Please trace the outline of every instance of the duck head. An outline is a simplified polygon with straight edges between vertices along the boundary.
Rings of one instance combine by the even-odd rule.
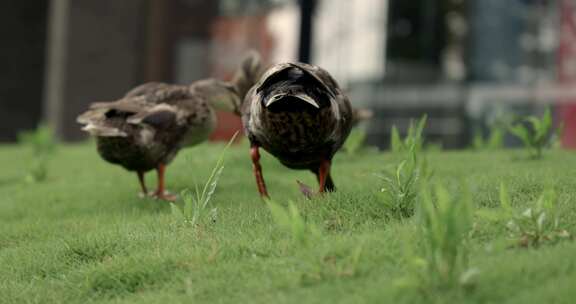
[[[244,99],[247,93],[253,85],[257,82],[264,72],[264,65],[261,58],[260,54],[254,50],[250,50],[244,58],[234,74],[232,78],[231,83],[235,86],[238,93],[240,99]]]

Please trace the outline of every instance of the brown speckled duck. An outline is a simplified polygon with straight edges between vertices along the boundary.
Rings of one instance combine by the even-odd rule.
[[[156,168],[158,176],[158,188],[152,195],[159,199],[172,201],[176,198],[165,190],[164,177],[165,169],[181,148],[195,145],[207,139],[217,124],[214,108],[235,111],[239,104],[239,98],[234,87],[228,83],[212,79],[196,81],[189,86],[152,82],[141,85],[131,90],[121,100],[110,102],[97,102],[92,104],[89,110],[78,117],[77,121],[85,127],[81,128],[96,137],[98,153],[108,162],[119,165],[130,171],[137,173],[142,191],[146,196],[148,192],[144,180],[145,173]]]
[[[317,176],[320,192],[334,191],[335,187],[330,174],[331,161],[334,155],[344,142],[352,128],[353,114],[348,98],[344,95],[335,80],[323,68],[303,63],[284,63],[275,65],[268,69],[246,95],[242,108],[242,120],[246,134],[251,144],[251,155],[256,182],[261,196],[268,197],[260,163],[259,147],[261,147],[276,157],[281,163],[290,168],[311,170]]]

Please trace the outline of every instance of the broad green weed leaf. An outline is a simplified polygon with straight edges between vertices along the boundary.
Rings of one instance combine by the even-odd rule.
[[[288,212],[285,209],[275,202],[271,200],[266,200],[267,205],[275,222],[283,229],[291,229],[291,225],[290,216]]]
[[[357,127],[353,129],[352,130],[349,135],[344,144],[344,149],[347,153],[352,155],[360,151],[365,141],[366,137],[366,133],[367,133],[365,129],[358,127]]]
[[[489,137],[487,145],[489,149],[499,149],[503,147],[504,137],[504,132],[499,128],[492,128],[490,131],[490,137]]]
[[[526,146],[530,146],[531,142],[529,137],[529,133],[527,129],[523,126],[522,125],[518,125],[511,128],[510,127],[510,132],[517,137],[522,140],[522,141]]]
[[[506,212],[511,213],[512,211],[511,203],[509,195],[508,190],[505,183],[501,181],[499,194],[500,202],[501,206]]]
[[[403,145],[398,129],[397,130],[396,126],[392,126],[391,133],[391,150],[394,152],[399,152],[403,150]]]
[[[550,130],[552,126],[552,118],[551,111],[549,107],[546,107],[542,120],[542,127],[543,131],[548,132],[548,130]]]

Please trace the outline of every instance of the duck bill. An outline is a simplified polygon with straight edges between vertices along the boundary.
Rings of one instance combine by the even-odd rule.
[[[265,106],[268,107],[274,103],[279,101],[283,99],[285,97],[293,97],[305,102],[318,109],[320,108],[319,104],[313,99],[309,96],[305,94],[282,94],[278,95],[275,95],[270,98],[266,101]]]
[[[81,129],[93,136],[108,137],[127,137],[128,135],[124,132],[119,130],[119,129],[111,127],[99,126],[98,126],[91,123],[88,124]]]

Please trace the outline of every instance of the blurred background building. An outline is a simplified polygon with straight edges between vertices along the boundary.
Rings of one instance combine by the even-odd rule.
[[[410,119],[429,114],[428,139],[450,148],[468,146],[473,135],[507,119],[503,113],[523,114],[541,111],[545,105],[552,104],[557,120],[566,123],[565,146],[576,147],[576,95],[576,23],[576,4],[570,0],[213,0],[39,0],[31,1],[3,0],[0,4],[2,46],[0,50],[0,141],[13,141],[19,131],[35,127],[42,120],[47,121],[63,140],[77,140],[83,137],[74,119],[90,102],[116,99],[132,87],[145,81],[162,81],[185,83],[209,76],[228,78],[249,49],[258,49],[268,63],[296,60],[318,64],[330,71],[350,95],[354,105],[374,109],[375,116],[368,126],[369,143],[382,147],[387,146],[390,127],[394,124],[405,130]],[[221,124],[215,137],[226,137],[240,127],[239,119],[221,112]]]

